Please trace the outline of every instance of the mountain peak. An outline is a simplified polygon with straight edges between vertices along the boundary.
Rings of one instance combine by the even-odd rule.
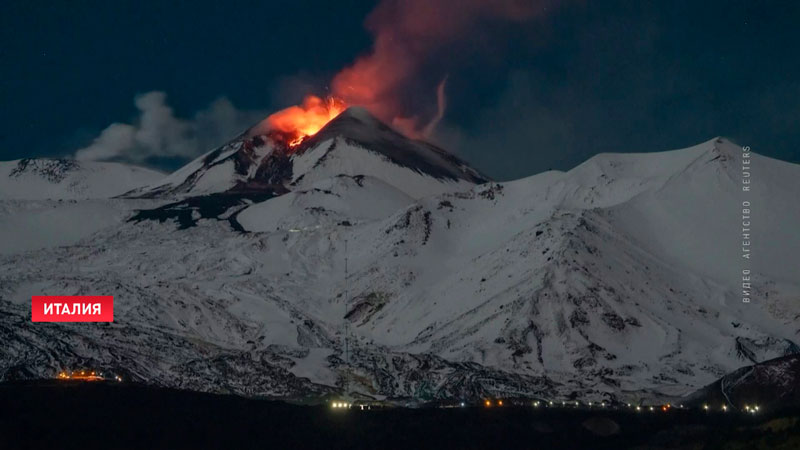
[[[115,162],[77,161],[71,159],[28,158],[17,160],[0,162],[0,199],[78,199],[111,197],[149,183],[163,177],[161,173],[147,169]]]
[[[354,106],[347,109],[328,123],[314,135],[307,138],[300,147],[305,148],[335,137],[341,137],[353,141],[369,144],[378,141],[399,145],[404,141],[412,141],[378,119],[363,107]]]
[[[340,138],[348,144],[379,154],[395,164],[433,177],[452,181],[463,180],[477,184],[488,182],[489,178],[471,167],[465,162],[443,149],[426,141],[410,139],[379,120],[363,107],[350,107],[323,127],[319,132],[305,140],[296,151],[301,153],[324,142]]]
[[[9,174],[10,177],[20,177],[27,173],[39,175],[44,179],[51,182],[56,183],[61,181],[71,172],[79,169],[80,165],[75,160],[40,158],[26,158],[17,161],[16,167],[11,170]]]
[[[409,139],[376,118],[364,108],[350,107],[325,125],[320,131],[292,147],[279,134],[253,134],[255,129],[196,159],[157,184],[132,195],[149,197],[199,195],[211,193],[269,191],[274,195],[302,188],[305,183],[341,175],[374,177],[392,185],[415,198],[468,187],[489,180],[459,158],[434,145],[423,141]]]
[[[351,120],[356,120],[365,124],[370,124],[376,126],[384,125],[382,122],[369,112],[366,108],[358,106],[351,106],[334,119]]]

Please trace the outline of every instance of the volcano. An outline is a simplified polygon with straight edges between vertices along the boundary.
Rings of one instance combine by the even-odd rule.
[[[152,185],[127,193],[127,198],[180,198],[221,193],[234,194],[268,194],[279,195],[292,191],[305,189],[316,181],[338,175],[374,177],[383,181],[413,198],[459,190],[488,181],[486,177],[463,161],[442,149],[428,143],[407,138],[374,117],[363,108],[351,107],[334,118],[315,134],[304,139],[296,145],[290,146],[278,130],[258,134],[257,127],[247,131],[228,143],[196,159],[166,178]]]

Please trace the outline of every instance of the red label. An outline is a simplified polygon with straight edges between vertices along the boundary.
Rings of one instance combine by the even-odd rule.
[[[113,296],[32,296],[32,322],[113,322]]]

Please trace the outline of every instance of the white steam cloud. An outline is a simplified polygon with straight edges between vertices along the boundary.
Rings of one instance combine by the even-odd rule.
[[[169,158],[190,159],[226,142],[260,120],[265,114],[261,112],[238,110],[227,98],[222,97],[212,102],[207,108],[196,113],[188,119],[176,117],[172,109],[166,102],[166,93],[157,91],[153,91],[135,97],[135,104],[140,114],[132,124],[122,123],[113,123],[103,130],[90,145],[75,152],[75,158],[79,160],[112,160],[141,164],[157,158]]]

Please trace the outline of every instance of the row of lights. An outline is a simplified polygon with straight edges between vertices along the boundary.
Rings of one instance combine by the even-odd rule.
[[[594,404],[593,402],[588,402],[588,407],[594,407],[598,405],[603,408],[609,405],[605,404],[607,403],[602,402],[598,404]],[[543,403],[539,401],[534,401],[531,405],[538,408]],[[561,406],[566,407],[572,405],[572,402],[561,402]],[[545,403],[545,406],[550,406],[550,407],[554,406],[554,402],[550,401]],[[580,406],[580,402],[574,402],[576,407]]]
[[[363,411],[366,410],[371,410],[371,405],[367,404],[355,404],[344,402],[332,402],[331,404],[332,408],[337,409],[345,409],[358,408]]]
[[[757,404],[752,406],[748,405],[744,405],[744,411],[748,413],[754,414],[758,412],[759,412],[760,408]],[[702,408],[706,411],[709,411],[711,409],[708,404],[704,404]],[[727,405],[722,405],[721,410],[726,413],[728,409]]]
[[[70,374],[65,371],[60,372],[57,377],[59,379],[66,379],[89,380],[100,380],[104,379],[103,373],[98,374],[94,371],[89,372],[85,370],[79,371],[72,371]],[[122,379],[119,375],[115,375],[114,378],[117,381],[121,383]]]
[[[629,403],[626,405],[630,408],[634,408],[638,412],[646,409],[653,412],[659,409],[663,412],[667,412],[674,407],[669,403],[659,406],[661,407],[651,406],[647,406],[643,408],[641,405],[633,405]],[[744,411],[751,414],[754,414],[760,411],[760,407],[757,405],[744,405]],[[531,406],[538,408],[542,405],[552,407],[555,405],[553,401],[546,402],[534,401]],[[561,406],[566,407],[571,406],[572,402],[561,401]],[[489,407],[493,405],[489,399],[484,400],[484,406]],[[726,413],[728,409],[727,405],[723,405],[721,410]],[[502,400],[497,400],[496,405],[501,407],[503,404]],[[703,405],[703,408],[706,412],[710,410],[709,405]],[[602,402],[598,405],[602,408],[607,407],[606,403]],[[591,402],[587,404],[590,408],[597,405]],[[576,407],[580,406],[580,402],[573,403]],[[684,405],[680,404],[677,408],[684,409]],[[464,406],[463,402],[460,406]]]
[[[85,369],[80,371],[72,371],[70,375],[67,372],[63,371],[59,373],[58,378],[66,379],[73,378],[85,378],[98,377],[95,371],[87,372]],[[99,376],[102,377],[102,372]]]
[[[485,399],[483,405],[488,408],[493,406],[502,407],[504,404],[502,399],[498,399],[494,402],[490,399]],[[349,409],[355,405],[345,402],[333,402],[332,407],[336,409]],[[758,413],[760,409],[758,405],[744,405],[744,412],[753,414]],[[553,401],[546,402],[534,401],[531,406],[538,408],[542,405],[552,407],[555,405]],[[634,409],[640,413],[643,409],[642,405],[633,405],[628,402],[627,407]],[[674,407],[668,403],[658,408],[665,413]],[[561,401],[561,406],[566,407],[571,406],[572,402]],[[657,408],[654,406],[646,406],[644,409],[654,412]],[[728,409],[727,405],[722,405],[721,410],[726,413]],[[710,410],[709,405],[705,404],[702,408],[706,411]],[[602,401],[599,405],[603,408],[608,405]],[[464,402],[460,402],[459,406],[464,407],[466,406]],[[576,407],[580,406],[580,402],[573,403]],[[592,407],[594,404],[590,401],[587,406]],[[682,410],[684,407],[682,404],[678,406]],[[121,382],[121,378],[117,376],[116,379]],[[65,374],[61,373],[59,377]],[[364,409],[363,404],[361,409]]]

